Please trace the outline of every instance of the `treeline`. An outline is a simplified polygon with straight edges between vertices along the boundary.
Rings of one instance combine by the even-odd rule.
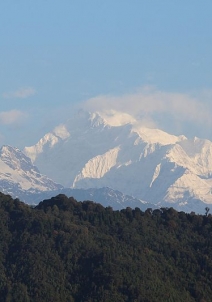
[[[141,301],[145,302],[212,301],[212,216],[189,214],[165,208],[153,211],[149,209],[143,212],[138,208],[116,211],[88,201],[79,202],[62,194],[43,202],[33,208],[0,192],[0,301],[13,302],[52,302],[74,301],[79,302],[110,302]]]

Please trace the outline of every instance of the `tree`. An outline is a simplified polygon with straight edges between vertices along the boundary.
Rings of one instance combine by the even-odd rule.
[[[209,214],[210,208],[209,207],[205,207],[205,215],[208,216],[208,212]]]

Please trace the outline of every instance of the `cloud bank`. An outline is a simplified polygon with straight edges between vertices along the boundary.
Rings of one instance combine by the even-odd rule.
[[[84,109],[91,111],[100,111],[104,112],[112,110],[124,112],[128,113],[135,117],[140,117],[144,125],[151,127],[160,127],[162,123],[166,131],[169,125],[173,128],[175,128],[175,132],[180,132],[184,131],[183,127],[183,123],[192,126],[192,124],[209,127],[212,127],[212,103],[201,102],[201,97],[196,98],[191,95],[180,93],[163,92],[152,87],[144,87],[135,93],[119,96],[101,95],[90,99],[84,102]]]
[[[3,98],[9,99],[16,98],[24,99],[34,95],[36,92],[37,91],[33,88],[31,87],[27,87],[25,88],[21,88],[15,91],[11,92],[6,92],[3,94]]]

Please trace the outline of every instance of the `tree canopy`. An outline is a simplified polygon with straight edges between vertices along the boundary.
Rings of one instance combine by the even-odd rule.
[[[28,301],[38,302],[55,301],[109,302],[114,301],[172,302],[212,301],[212,218],[211,214],[203,215],[187,214],[183,212],[178,212],[171,208],[164,208],[155,210],[149,209],[143,212],[138,208],[133,209],[129,208],[119,211],[115,211],[110,207],[105,208],[99,204],[89,201],[79,202],[62,194],[45,201],[34,208],[8,196],[0,193],[0,292],[1,301],[13,302]]]

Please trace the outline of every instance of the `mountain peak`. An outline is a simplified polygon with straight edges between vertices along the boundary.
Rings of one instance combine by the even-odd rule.
[[[132,125],[136,123],[136,119],[132,116],[126,113],[118,111],[112,110],[108,110],[104,111],[101,111],[95,113],[100,116],[104,121],[106,123],[111,126],[117,127],[127,125],[125,124],[130,124]]]
[[[141,139],[146,142],[152,144],[158,143],[162,145],[167,145],[182,141],[188,139],[184,135],[176,136],[159,129],[151,127],[145,125],[141,119],[137,119],[131,115],[124,112],[117,111],[113,110],[108,110],[106,111],[91,113],[91,120],[98,120],[99,124],[95,123],[97,127],[100,123],[106,125],[113,127],[119,127],[127,125],[131,125],[131,131],[138,134]]]
[[[90,113],[89,121],[90,121],[92,127],[96,127],[103,126],[103,127],[108,125],[107,121],[101,116],[99,112],[92,112],[94,113]]]

